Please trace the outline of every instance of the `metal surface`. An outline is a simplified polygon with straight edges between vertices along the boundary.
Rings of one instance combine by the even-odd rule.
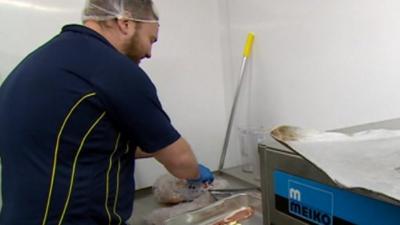
[[[214,199],[215,200],[217,201],[231,196],[236,194],[248,192],[253,191],[260,192],[259,188],[257,187],[253,187],[249,188],[245,188],[227,189],[212,189],[208,190],[208,191]]]
[[[262,208],[261,197],[253,194],[241,193],[232,196],[221,200],[201,209],[172,218],[166,221],[166,225],[210,225],[222,220],[233,212],[241,209],[245,207],[251,207],[255,211],[253,215],[249,218],[242,221],[237,221],[244,225],[262,225]]]
[[[230,137],[232,128],[232,126],[236,110],[236,107],[238,99],[240,93],[244,78],[244,73],[245,71],[247,58],[245,56],[242,61],[241,69],[240,74],[240,80],[237,86],[236,91],[229,118],[229,120],[225,136],[224,141],[223,149],[220,158],[218,170],[219,170],[223,169],[225,160]]]
[[[250,184],[257,187],[260,187],[260,179],[257,178],[254,173],[250,173],[246,172],[243,171],[241,166],[237,166],[237,167],[226,168],[221,171],[223,173],[231,176],[244,181],[250,185]]]
[[[390,119],[392,120],[387,120],[383,121],[370,123],[366,124],[358,125],[344,128],[333,130],[334,131],[342,132],[345,133],[349,134],[365,130],[376,129],[400,129],[400,119]]]

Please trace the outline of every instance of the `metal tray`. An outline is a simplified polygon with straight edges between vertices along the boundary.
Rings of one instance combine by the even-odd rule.
[[[239,222],[240,224],[245,225],[262,225],[262,206],[261,197],[257,192],[256,194],[250,193],[239,193],[218,201],[210,205],[200,209],[168,219],[164,225],[209,225],[217,222],[221,220],[227,216],[234,211],[239,209],[243,207],[250,207],[255,210],[254,215],[247,219]]]

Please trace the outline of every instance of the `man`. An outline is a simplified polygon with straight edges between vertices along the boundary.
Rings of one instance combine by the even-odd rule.
[[[172,126],[158,99],[155,87],[147,75],[138,65],[141,59],[151,57],[151,47],[158,37],[158,16],[155,11],[151,0],[89,0],[83,14],[84,26],[76,25],[66,25],[60,34],[33,52],[16,67],[0,87],[0,155],[2,162],[2,183],[3,205],[0,218],[0,224],[25,225],[46,225],[61,224],[66,225],[125,224],[132,211],[134,188],[133,174],[135,157],[154,157],[171,173],[180,179],[188,179],[190,183],[212,182],[213,176],[209,169],[197,163],[196,159],[189,145]]]

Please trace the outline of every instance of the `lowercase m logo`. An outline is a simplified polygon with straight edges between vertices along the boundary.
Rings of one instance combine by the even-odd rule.
[[[289,198],[297,201],[301,202],[301,193],[300,191],[293,188],[290,188],[289,191]]]

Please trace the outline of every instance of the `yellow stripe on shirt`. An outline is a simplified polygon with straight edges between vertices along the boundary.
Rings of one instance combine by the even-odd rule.
[[[118,148],[120,137],[120,132],[117,137],[116,144],[115,142],[114,150],[111,154],[109,160],[109,164],[108,169],[106,175],[106,185],[105,202],[105,209],[108,217],[109,225],[111,224],[111,216],[110,212],[108,208],[108,204],[109,190],[109,177],[112,166],[112,159]]]
[[[58,133],[56,143],[54,154],[52,170],[50,184],[46,206],[44,216],[42,221],[42,225],[45,225],[47,222],[48,213],[50,206],[52,195],[54,185],[56,166],[57,168],[57,161],[60,142],[61,136],[66,124],[74,111],[84,100],[97,94],[95,93],[90,93],[85,95],[76,102],[67,114]]]
[[[60,219],[58,225],[61,225],[63,221],[65,215],[70,199],[74,182],[76,169],[76,166],[79,155],[87,138],[91,132],[104,116],[105,116],[106,112],[103,112],[98,118],[92,125],[86,133],[81,141],[79,148],[76,155],[75,156],[73,164],[71,177],[69,189],[66,202],[65,203],[63,211]]]
[[[120,165],[121,163],[119,158],[118,163],[117,171],[116,186],[115,197],[114,201],[113,210],[114,215],[116,215],[118,219],[118,225],[120,225],[122,221],[121,217],[118,214],[116,210],[117,206],[118,199],[119,193],[119,185],[120,169],[121,165]]]

